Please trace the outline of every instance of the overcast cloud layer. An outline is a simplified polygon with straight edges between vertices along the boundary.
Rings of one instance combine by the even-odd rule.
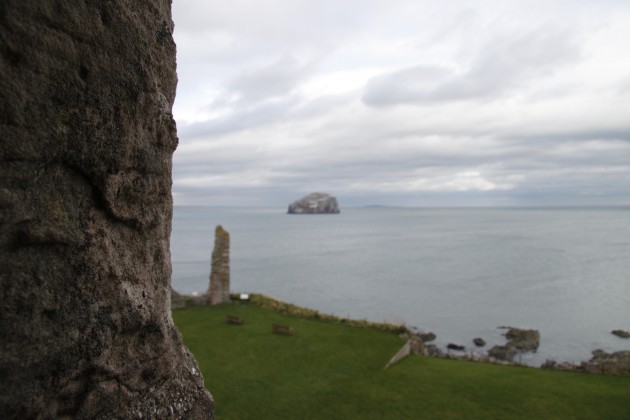
[[[626,0],[433,1],[415,0],[272,0],[256,1],[174,0],[173,9],[178,57],[179,86],[174,110],[180,141],[174,160],[174,204],[283,206],[309,192],[324,191],[337,196],[342,206],[380,204],[428,206],[533,205],[630,205],[630,3]]]

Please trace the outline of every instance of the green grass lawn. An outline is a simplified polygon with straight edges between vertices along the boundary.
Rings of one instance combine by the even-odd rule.
[[[197,306],[173,311],[173,317],[184,338],[185,344],[196,356],[205,379],[205,384],[215,398],[218,419],[461,419],[630,419],[630,378],[593,375],[411,356],[384,371],[384,366],[405,342],[395,334],[367,328],[353,328],[342,325],[284,315],[251,304],[235,302],[212,307]],[[273,323],[293,326],[296,335],[286,337],[271,333]],[[237,315],[245,320],[245,325],[238,326],[225,323],[227,314]]]

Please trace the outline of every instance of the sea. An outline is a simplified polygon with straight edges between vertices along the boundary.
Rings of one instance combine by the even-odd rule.
[[[175,206],[171,239],[172,287],[183,294],[202,294],[208,289],[215,226],[222,225],[230,234],[231,292],[236,293],[261,293],[289,302],[339,316],[381,322],[399,323],[438,335],[435,344],[442,348],[451,343],[465,346],[467,352],[479,355],[494,345],[505,344],[505,326],[539,330],[542,337],[537,352],[520,354],[516,361],[537,367],[547,360],[578,363],[589,359],[593,350],[615,351],[630,350],[630,341],[610,334],[613,329],[630,330],[630,208],[416,208],[370,207],[345,208],[337,215],[288,215],[285,208],[247,208]],[[487,342],[486,348],[476,348],[471,341],[478,336]]]

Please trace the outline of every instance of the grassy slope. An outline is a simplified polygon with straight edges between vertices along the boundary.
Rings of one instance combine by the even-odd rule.
[[[395,334],[363,328],[354,328],[284,315],[249,304],[232,303],[213,307],[198,306],[174,311],[173,317],[184,337],[185,343],[198,359],[207,387],[216,399],[218,419],[323,419],[355,419],[456,418],[503,419],[507,418],[610,419],[630,419],[630,378],[609,377],[430,358],[411,357],[386,370],[382,368],[403,343]],[[274,322],[292,326],[297,332],[291,337],[271,334],[271,326]],[[245,326],[236,326],[225,323],[227,313],[237,315],[245,319]]]

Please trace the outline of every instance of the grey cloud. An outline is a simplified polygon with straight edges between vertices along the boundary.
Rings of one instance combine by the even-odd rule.
[[[289,97],[278,101],[261,103],[250,106],[238,108],[227,116],[214,119],[182,126],[178,128],[179,136],[188,140],[198,139],[203,137],[207,138],[262,126],[274,122],[288,114],[289,111],[299,103],[299,100],[293,97]]]
[[[324,96],[308,101],[296,95],[289,96],[271,101],[264,102],[246,106],[237,106],[229,115],[210,120],[179,126],[178,131],[179,136],[187,140],[206,139],[236,132],[247,129],[252,129],[283,121],[289,121],[296,122],[303,119],[313,119],[326,114],[341,106],[348,104],[353,98],[348,95]]]
[[[273,63],[242,73],[225,84],[222,93],[205,108],[210,112],[220,110],[224,112],[228,110],[227,115],[204,121],[180,126],[179,131],[180,137],[187,139],[196,139],[204,136],[211,137],[261,126],[277,121],[285,117],[293,109],[298,107],[304,100],[292,93],[299,84],[306,79],[316,65],[314,61],[303,65],[291,56],[284,56]]]
[[[203,1],[177,0],[180,19],[176,14],[180,81],[178,98],[187,105],[177,117],[180,147],[175,154],[173,191],[176,204],[269,205],[283,209],[289,201],[317,189],[336,194],[342,205],[381,204],[420,205],[628,204],[630,127],[623,111],[629,84],[622,76],[625,60],[614,61],[615,49],[623,57],[624,30],[607,31],[598,29],[603,21],[627,18],[611,16],[602,2],[581,1],[580,10],[574,2],[534,2],[545,10],[520,2],[481,1],[472,5],[464,0],[442,3],[414,0],[332,2],[304,1],[263,3]],[[400,69],[372,78],[362,90],[355,87],[367,76],[382,68]],[[356,82],[344,89],[345,79],[336,74],[356,74]],[[469,8],[473,12],[449,20],[449,16]],[[566,25],[566,30],[539,24],[552,21],[552,25]],[[587,12],[592,9],[601,14],[594,21]],[[338,87],[341,95],[322,96]],[[455,28],[436,21],[455,21]]]
[[[208,157],[208,167],[215,173],[224,174],[237,181],[244,173],[272,171],[276,174],[271,184],[261,186],[259,191],[268,190],[269,198],[265,202],[270,203],[273,196],[294,195],[309,189],[322,189],[337,193],[351,201],[364,197],[363,203],[373,203],[381,197],[390,195],[398,197],[398,204],[417,204],[430,197],[434,204],[449,197],[448,191],[402,191],[395,185],[411,183],[416,179],[444,179],[479,168],[481,178],[501,184],[522,178],[525,182],[517,181],[510,191],[469,192],[460,194],[460,199],[472,204],[476,199],[507,203],[510,196],[518,203],[525,202],[527,197],[548,198],[548,203],[565,201],[569,205],[568,197],[586,201],[588,197],[608,203],[627,197],[627,186],[630,181],[630,170],[624,163],[623,155],[629,153],[630,149],[598,148],[594,150],[585,142],[567,147],[565,142],[556,142],[556,148],[548,146],[542,150],[537,143],[525,147],[522,141],[502,139],[500,143],[500,152],[486,148],[469,153],[446,154],[435,151],[412,151],[402,148],[394,152],[385,152],[374,146],[359,148],[352,143],[334,150],[327,148],[313,154],[305,152],[304,156],[278,163],[264,156],[253,157],[243,160],[233,159],[229,165],[219,157]],[[175,191],[194,191],[191,187],[179,188],[176,181],[179,176],[199,174],[199,168],[176,170],[175,179]],[[235,189],[231,186],[232,192],[240,196],[251,189],[250,185]],[[208,187],[218,193],[227,194],[229,188]],[[471,145],[478,144],[471,138]]]
[[[531,81],[551,73],[561,66],[578,59],[581,53],[574,38],[568,33],[552,28],[538,28],[533,31],[519,36],[515,36],[494,40],[483,47],[477,58],[473,60],[468,70],[461,72],[443,65],[419,65],[375,77],[367,83],[363,97],[364,103],[371,106],[386,106],[390,105],[453,101],[473,99],[490,99],[499,95],[510,89],[527,84]]]
[[[604,140],[630,142],[630,127],[608,127],[610,128],[577,130],[571,128],[567,128],[563,130],[553,132],[549,131],[531,132],[526,134],[518,133],[511,133],[510,138],[514,140],[518,140],[523,142],[534,141],[545,143],[552,141],[573,141],[577,142],[581,141]]]
[[[293,56],[284,56],[273,63],[248,72],[244,72],[228,83],[227,88],[227,92],[239,95],[241,101],[246,102],[255,102],[289,94],[312,70],[313,64],[302,65]]]
[[[349,167],[339,164],[326,166],[308,165],[276,177],[271,183],[254,187],[246,185],[239,187],[233,185],[225,186],[190,187],[180,186],[175,181],[174,192],[186,193],[189,197],[212,196],[231,196],[225,203],[232,203],[239,199],[256,199],[250,204],[273,205],[277,203],[276,197],[292,197],[314,190],[325,190],[336,194],[342,202],[360,204],[439,205],[442,198],[451,196],[454,204],[475,205],[473,197],[484,197],[495,200],[500,197],[506,200],[510,198],[522,204],[527,202],[528,198],[540,197],[540,204],[610,204],[627,202],[627,187],[630,181],[630,172],[607,172],[610,168],[592,167],[587,166],[571,168],[548,161],[538,168],[528,164],[521,168],[517,162],[505,162],[504,167],[480,175],[492,182],[500,182],[525,174],[525,182],[515,184],[514,188],[507,191],[434,191],[426,190],[410,191],[397,187],[400,183],[413,182],[415,177],[426,177],[429,181],[437,177],[447,178],[455,173],[469,169],[465,163],[425,167],[414,173],[412,163],[398,168],[394,165],[382,166],[377,163],[353,164]],[[230,179],[237,180],[241,177],[239,167],[225,168]],[[395,197],[396,201],[390,201],[389,197]],[[250,164],[249,170],[256,166]]]

